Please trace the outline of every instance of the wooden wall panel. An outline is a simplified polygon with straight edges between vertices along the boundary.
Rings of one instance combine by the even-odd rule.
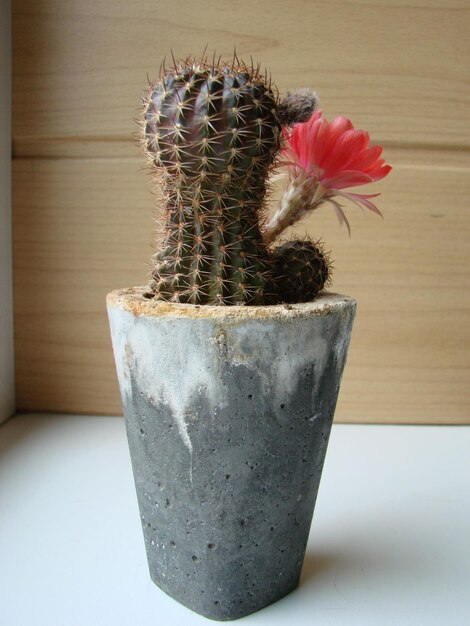
[[[470,269],[468,263],[470,224],[466,195],[470,184],[470,169],[456,170],[433,166],[397,165],[389,179],[376,186],[384,192],[381,201],[385,220],[349,207],[352,237],[337,225],[333,212],[324,206],[312,215],[304,227],[312,235],[322,237],[335,260],[335,290],[352,294],[358,299],[358,314],[337,419],[359,421],[468,422],[470,410],[470,388],[467,380],[470,369]],[[60,159],[22,160],[15,162],[15,290],[18,403],[24,409],[88,412],[118,412],[119,404],[104,306],[105,294],[109,289],[143,283],[147,280],[152,228],[152,197],[147,177],[137,159]]]
[[[21,154],[28,153],[29,144],[61,137],[74,140],[106,136],[111,141],[128,136],[135,130],[131,120],[138,114],[138,103],[147,73],[154,78],[162,59],[172,47],[178,56],[201,53],[206,45],[224,55],[231,55],[235,45],[241,58],[253,57],[267,66],[280,89],[304,85],[316,88],[329,115],[347,113],[359,126],[366,127],[377,141],[409,142],[438,145],[470,145],[470,136],[461,131],[470,121],[470,98],[468,86],[468,61],[470,50],[468,2],[451,0],[444,3],[395,0],[362,2],[347,0],[325,1],[245,0],[196,0],[131,0],[127,1],[91,0],[61,2],[57,0],[15,0],[15,42],[14,123],[15,149]]]
[[[281,91],[291,86],[309,85],[318,90],[326,117],[345,113],[385,146],[385,157],[394,167],[392,175],[377,186],[385,221],[348,207],[353,233],[350,239],[327,207],[320,209],[298,230],[323,237],[335,260],[335,289],[357,297],[358,315],[337,415],[343,421],[470,423],[470,280],[469,261],[470,209],[470,94],[468,76],[470,9],[466,1],[416,0],[412,2],[340,0],[320,2],[269,0],[260,2],[131,0],[127,2],[36,0],[14,0],[14,249],[17,400],[20,409],[114,414],[120,410],[104,305],[105,293],[112,288],[145,282],[151,253],[153,198],[134,134],[141,95],[147,76],[154,77],[161,59],[172,48],[179,57],[208,47],[230,57],[235,45],[240,58],[252,57],[267,65]]]
[[[148,176],[144,173],[138,160],[31,160],[23,159],[14,162],[14,226],[15,326],[17,403],[19,409],[30,410],[87,413],[115,413],[120,411],[105,306],[106,292],[123,285],[146,283],[151,253],[151,236],[153,225]]]
[[[349,211],[352,230],[351,238],[334,224],[336,219],[326,206],[308,219],[308,233],[322,236],[335,261],[334,290],[353,294],[359,303],[349,359],[338,409],[338,417],[360,421],[456,423],[470,422],[470,270],[469,261],[470,221],[467,196],[470,185],[470,169],[450,170],[445,168],[409,166],[397,164],[390,177],[377,187],[384,191],[379,203],[386,217],[383,221],[354,208]]]
[[[0,83],[2,87],[0,94],[0,424],[11,416],[15,411],[14,354],[13,331],[12,253],[11,211],[11,188],[10,184],[11,174],[11,128],[10,124],[11,116],[11,12],[9,3],[3,2],[0,6]]]

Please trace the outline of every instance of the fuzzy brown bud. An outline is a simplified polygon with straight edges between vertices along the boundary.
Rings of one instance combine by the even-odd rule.
[[[280,123],[284,126],[291,126],[296,123],[307,121],[313,113],[317,105],[318,99],[315,93],[310,88],[299,88],[294,90],[288,91],[286,97],[278,104],[277,112]]]

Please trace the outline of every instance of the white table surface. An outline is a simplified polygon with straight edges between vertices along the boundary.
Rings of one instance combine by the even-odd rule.
[[[470,620],[470,427],[334,425],[299,588],[277,603],[236,622],[252,626],[422,626],[469,626]],[[160,591],[149,579],[123,420],[115,417],[40,415],[18,415],[0,428],[0,626],[189,626],[213,623],[183,607]]]

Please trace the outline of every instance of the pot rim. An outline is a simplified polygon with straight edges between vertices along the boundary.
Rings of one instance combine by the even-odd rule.
[[[143,295],[148,291],[148,285],[113,290],[107,294],[106,300],[108,308],[126,311],[136,317],[160,317],[218,319],[275,319],[298,318],[317,316],[325,316],[343,309],[356,308],[356,302],[352,297],[332,292],[322,292],[313,301],[300,303],[268,305],[202,305],[152,300]]]

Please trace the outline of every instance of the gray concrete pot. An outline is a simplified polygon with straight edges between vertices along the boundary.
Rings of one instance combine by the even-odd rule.
[[[334,294],[324,294],[311,303],[258,307],[217,307],[153,302],[145,299],[141,288],[112,292],[107,300],[111,331],[150,573],[154,582],[172,597],[198,613],[215,620],[237,619],[268,605],[294,589],[298,583],[355,311],[355,302],[351,298]]]

